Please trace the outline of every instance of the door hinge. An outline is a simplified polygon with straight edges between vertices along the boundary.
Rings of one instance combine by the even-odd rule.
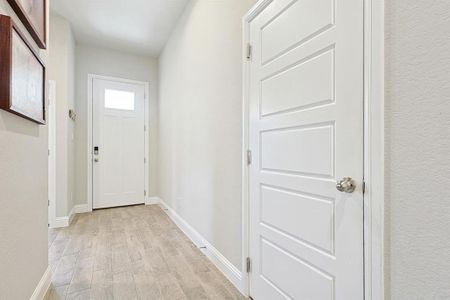
[[[247,165],[251,165],[252,163],[252,152],[249,148],[249,150],[247,150]]]
[[[362,193],[365,194],[366,188],[366,184],[364,180],[362,183]]]
[[[48,208],[50,205],[50,200],[48,198]]]
[[[146,158],[144,158],[144,163],[146,163]]]
[[[247,44],[246,57],[247,61],[250,61],[252,58],[252,46],[249,42],[249,44]]]
[[[144,131],[146,131],[146,125],[144,125]]]
[[[250,257],[247,257],[246,260],[246,272],[249,273],[251,272],[251,261]]]
[[[48,156],[50,156],[50,152],[51,152],[49,148],[48,150]]]
[[[146,190],[144,190],[144,196],[146,196]]]

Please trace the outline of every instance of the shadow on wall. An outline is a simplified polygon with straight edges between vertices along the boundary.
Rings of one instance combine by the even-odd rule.
[[[9,132],[15,132],[13,133],[39,138],[39,126],[43,126],[38,124],[33,123],[25,119],[20,118],[8,112],[1,111],[0,128],[3,128]]]

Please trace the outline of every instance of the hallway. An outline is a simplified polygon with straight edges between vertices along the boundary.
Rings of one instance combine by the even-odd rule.
[[[69,227],[49,230],[49,264],[53,272],[52,285],[45,299],[176,299],[245,299],[220,272],[189,240],[166,215],[158,205],[149,206],[134,206],[101,210],[77,215]]]

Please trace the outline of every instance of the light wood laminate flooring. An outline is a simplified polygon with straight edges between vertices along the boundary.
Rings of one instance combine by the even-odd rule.
[[[170,300],[181,299],[245,299],[237,290],[188,238],[179,230],[157,204],[148,206],[136,206],[99,210],[89,213],[76,215],[70,227],[49,230],[49,261],[52,271],[52,284],[46,296],[45,300],[62,299],[119,299],[123,300],[142,299],[166,299]]]

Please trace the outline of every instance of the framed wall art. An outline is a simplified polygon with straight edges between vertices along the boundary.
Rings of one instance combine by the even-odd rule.
[[[46,49],[46,0],[7,0],[10,5],[18,16],[21,21],[36,43],[41,49]]]
[[[42,61],[27,41],[24,36],[9,16],[0,15],[0,108],[40,124],[45,124],[45,67]]]

